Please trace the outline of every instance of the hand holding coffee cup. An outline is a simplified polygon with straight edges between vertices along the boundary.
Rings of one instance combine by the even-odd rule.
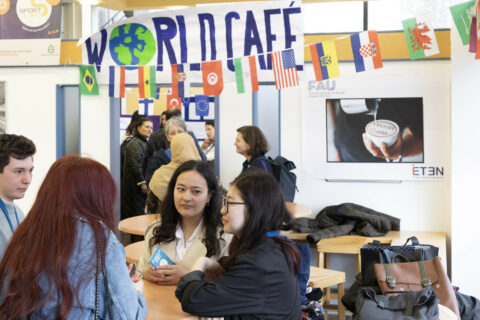
[[[399,134],[399,128],[397,124],[388,120],[376,120],[369,123],[366,127],[366,131],[363,135],[363,141],[366,148],[374,157],[382,158],[388,161],[398,162],[401,158],[401,152],[403,143],[401,134]]]
[[[387,148],[392,146],[397,140],[399,132],[399,128],[397,124],[393,121],[387,120],[381,119],[383,120],[374,120],[367,124],[365,130],[367,138],[371,140],[377,148],[381,148],[381,144],[384,142]]]

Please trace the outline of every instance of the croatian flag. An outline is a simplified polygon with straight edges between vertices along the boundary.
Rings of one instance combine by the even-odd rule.
[[[271,54],[272,59],[273,67],[276,89],[299,86],[299,81],[296,66],[294,53],[293,49],[287,49],[289,50],[273,52]]]
[[[115,67],[117,66],[110,66],[109,69],[109,97],[125,98],[125,66]]]
[[[172,65],[172,94],[179,97],[184,98],[190,96],[190,80],[188,75],[186,71],[186,66],[183,64]]]
[[[361,33],[352,35],[350,37],[356,71],[357,72],[361,72],[367,70],[382,68],[383,64],[380,52],[379,44],[377,35],[377,31],[366,31]]]

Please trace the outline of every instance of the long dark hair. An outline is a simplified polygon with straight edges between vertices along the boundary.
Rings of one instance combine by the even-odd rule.
[[[36,199],[24,222],[19,225],[15,232],[0,264],[0,284],[4,285],[8,281],[6,297],[0,307],[0,319],[22,319],[31,316],[37,309],[41,309],[47,302],[44,298],[56,291],[59,298],[56,319],[66,319],[72,309],[74,298],[74,290],[77,297],[79,288],[72,288],[68,275],[68,264],[73,252],[76,236],[76,224],[79,216],[85,218],[93,229],[96,243],[106,243],[108,229],[114,230],[114,206],[116,195],[116,187],[113,178],[106,167],[94,160],[74,155],[68,155],[56,161],[49,170],[40,188]],[[44,294],[38,283],[41,276],[45,276],[51,285]],[[105,245],[100,253],[105,257]]]
[[[127,128],[126,129],[126,134],[132,136],[136,133],[135,132],[136,125],[138,121],[141,116],[139,114],[137,109],[132,115],[131,120]]]
[[[247,217],[239,238],[235,234],[229,247],[229,256],[226,258],[224,266],[227,267],[234,259],[237,255],[253,249],[266,240],[268,232],[281,229],[285,225],[291,225],[293,218],[286,208],[283,194],[277,181],[272,175],[262,171],[253,170],[245,172],[239,176],[232,182],[232,186],[238,190],[245,205]],[[300,265],[300,255],[294,243],[288,239],[276,236],[272,238],[281,245],[291,270],[297,273]]]
[[[221,223],[220,213],[222,198],[222,194],[218,182],[214,173],[207,163],[200,161],[190,160],[179,166],[174,173],[169,183],[167,193],[161,205],[161,224],[153,229],[153,236],[150,240],[149,244],[150,248],[161,242],[169,242],[175,240],[175,233],[177,224],[179,224],[181,217],[176,208],[174,202],[174,191],[177,180],[180,174],[189,171],[197,171],[205,180],[208,187],[208,191],[211,196],[208,206],[205,206],[203,216],[203,226],[205,230],[205,237],[204,242],[207,249],[207,256],[212,256],[220,253],[220,244],[217,235],[217,229]]]

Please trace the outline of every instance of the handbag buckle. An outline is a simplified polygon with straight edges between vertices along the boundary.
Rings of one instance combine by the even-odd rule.
[[[392,276],[388,276],[387,275],[386,280],[390,288],[395,288],[396,284],[395,278]]]
[[[431,280],[427,277],[427,278],[422,279],[422,284],[424,287],[429,286],[433,285],[432,284]]]

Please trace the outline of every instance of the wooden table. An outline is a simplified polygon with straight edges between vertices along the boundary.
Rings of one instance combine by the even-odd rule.
[[[124,219],[119,222],[118,229],[126,233],[137,235],[144,235],[145,232],[149,224],[153,223],[156,220],[160,218],[160,216],[156,214],[148,214],[146,215],[141,215]]]
[[[175,292],[176,286],[161,286],[148,281],[144,279],[144,291],[143,295],[146,301],[148,313],[146,319],[149,320],[156,320],[161,319],[176,320],[178,319],[187,320],[199,319],[195,317],[183,312],[181,308],[181,304],[175,296]]]
[[[333,253],[355,254],[357,257],[357,272],[361,271],[360,254],[360,249],[363,245],[378,239],[382,244],[403,245],[409,237],[416,236],[421,244],[430,244],[439,248],[439,256],[445,269],[447,265],[446,240],[446,232],[408,231],[390,231],[385,236],[375,237],[367,237],[355,235],[349,235],[330,238],[320,240],[315,246],[318,254],[318,266],[327,268],[329,267],[328,254]],[[306,242],[306,237],[309,233],[290,233],[286,232],[282,234],[290,238],[295,241],[302,242]]]
[[[143,253],[144,245],[145,241],[138,241],[125,246],[126,259],[127,263],[131,263],[136,264],[140,258]]]
[[[144,235],[145,232],[148,226],[156,220],[160,218],[160,216],[156,214],[150,214],[148,215],[142,215],[128,218],[120,221],[118,228],[119,230],[130,234],[139,235]],[[306,205],[295,203],[290,202],[286,202],[286,206],[289,212],[291,212],[296,218],[308,216],[312,213],[312,209]]]

